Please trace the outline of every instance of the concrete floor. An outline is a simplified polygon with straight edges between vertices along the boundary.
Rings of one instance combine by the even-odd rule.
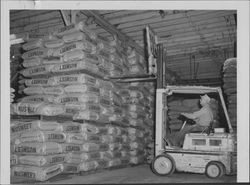
[[[105,184],[116,183],[120,184],[125,183],[182,183],[232,183],[236,182],[236,176],[225,176],[219,179],[211,179],[205,176],[205,175],[185,173],[175,173],[169,177],[161,177],[156,175],[152,173],[148,165],[141,165],[139,166],[123,168],[123,169],[108,170],[101,172],[86,175],[82,176],[76,175],[69,175],[60,180],[59,181],[60,177],[56,177],[45,183],[62,184],[72,184],[70,183],[79,184]]]

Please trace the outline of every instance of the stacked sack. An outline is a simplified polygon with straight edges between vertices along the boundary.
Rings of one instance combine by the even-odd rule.
[[[15,95],[14,92],[15,94],[15,89],[11,88],[10,89],[10,102],[13,103],[14,101]]]
[[[237,125],[237,62],[236,58],[230,58],[225,61],[223,67],[223,90],[225,95],[226,95],[228,111],[230,120],[233,127],[236,127]]]
[[[14,120],[11,125],[11,160],[12,176],[39,181],[45,181],[52,177],[62,173],[76,173],[112,167],[130,163],[130,146],[128,142],[128,129],[119,126],[91,123],[66,122],[46,121],[37,120],[29,121],[20,121]]]
[[[128,55],[127,59],[128,73],[131,75],[142,75],[147,73],[147,67],[146,63],[147,64],[143,56],[142,56],[135,50],[129,47],[127,51],[127,55]]]
[[[76,122],[72,124],[72,121],[67,128],[67,132],[68,132],[67,136],[66,141],[62,146],[64,152],[68,154],[67,158],[64,165],[64,169],[63,173],[78,173],[82,171],[88,171],[98,169],[102,166],[101,159],[101,152],[108,150],[108,144],[103,143],[101,137],[102,134],[108,134],[108,128],[103,126],[90,124],[91,123],[85,123],[81,124]]]
[[[154,124],[153,119],[154,109],[152,109],[154,100],[154,96],[153,96],[150,84],[146,83],[131,83],[122,87],[118,92],[122,99],[123,115],[123,122],[127,124],[129,131],[130,155],[130,161],[132,164],[136,164],[144,162],[146,157],[150,154],[147,149],[149,144],[152,143],[152,138],[153,126]]]
[[[126,52],[127,50],[118,39],[113,39],[115,40],[110,41],[98,35],[97,40],[98,44],[97,49],[97,54],[100,61],[99,67],[101,71],[103,70],[108,72],[107,76],[108,75],[111,77],[123,76],[128,74],[127,59],[127,54]]]
[[[23,76],[20,81],[19,92],[28,95],[19,99],[17,103],[12,106],[14,113],[20,115],[40,115],[53,116],[60,115],[69,116],[77,122],[55,122],[45,123],[39,120],[34,121],[30,127],[37,131],[26,130],[23,135],[13,134],[13,140],[14,154],[22,155],[28,150],[37,151],[34,155],[40,156],[51,155],[68,154],[64,159],[64,163],[60,171],[64,173],[75,173],[132,163],[138,163],[147,156],[147,151],[139,151],[139,147],[143,146],[144,148],[152,142],[152,138],[154,106],[154,88],[152,84],[132,85],[129,91],[122,89],[123,84],[119,84],[106,80],[110,76],[119,76],[129,74],[129,69],[127,65],[127,51],[117,39],[111,42],[89,30],[81,21],[79,24],[67,26],[56,31],[52,34],[37,38],[33,38],[34,35],[29,35],[27,43],[23,45],[23,49],[27,51],[22,56],[24,60],[23,65],[25,68],[21,73]],[[129,134],[129,127],[135,127],[143,132],[138,135],[134,132]],[[33,177],[40,181],[46,180],[51,177]],[[27,149],[26,142],[30,142],[32,149]],[[25,152],[21,153],[15,148],[25,148],[20,150]],[[30,126],[20,126],[21,130]],[[39,169],[42,174],[46,169]],[[121,93],[121,89],[124,90],[125,94]],[[42,158],[42,161],[51,160]],[[29,171],[24,168],[23,172]],[[84,119],[84,124],[80,123]],[[140,102],[138,106],[136,102]]]
[[[108,168],[118,166],[129,164],[130,159],[128,153],[129,149],[128,136],[128,132],[126,128],[124,127],[112,125],[107,125],[108,130],[107,134],[101,136],[102,143],[104,143],[108,145],[108,150],[104,152],[101,152],[101,153],[102,164],[106,164],[104,168]]]
[[[66,158],[67,154],[63,153],[63,149],[61,143],[64,143],[66,140],[66,134],[63,130],[62,126],[56,122],[45,122],[37,120],[31,121],[26,121],[12,120],[11,123],[11,176],[26,179],[38,181],[45,181],[63,172],[63,164]]]
[[[149,114],[146,115],[146,119],[144,121],[148,126],[146,131],[148,132],[147,135],[148,133],[147,148],[147,161],[150,165],[152,163],[150,162],[154,159],[155,145],[155,140],[154,142],[155,134],[155,113],[155,107],[156,107],[155,103],[156,91],[155,93],[156,87],[155,89],[155,84],[151,82],[146,82],[143,84],[146,89],[147,87],[147,90],[149,93],[146,97],[149,101],[147,105],[144,107],[147,107],[149,111]]]
[[[64,173],[73,173],[84,172],[93,170],[109,168],[117,166],[125,165],[130,163],[130,156],[129,152],[130,150],[130,146],[128,140],[128,131],[125,127],[117,126],[109,124],[104,125],[84,123],[82,126],[82,131],[80,132],[88,133],[90,140],[92,136],[93,143],[86,148],[86,142],[84,148],[82,148],[83,144],[82,141],[80,141],[81,136],[74,134],[71,135],[71,144],[66,144],[66,149],[69,154],[68,160],[66,162],[64,167],[65,169]],[[82,142],[82,146],[78,145]]]
[[[15,113],[23,115],[29,115],[36,114],[52,116],[61,114],[73,116],[74,119],[86,119],[108,121],[108,117],[101,114],[101,104],[106,110],[110,105],[110,90],[112,87],[112,83],[99,79],[109,75],[109,58],[105,59],[100,53],[110,52],[104,44],[109,43],[92,32],[81,22],[79,24],[67,26],[58,30],[54,33],[38,39],[29,38],[28,42],[22,46],[27,51],[22,57],[24,58],[23,66],[27,68],[21,72],[25,78],[19,81],[20,85],[19,92],[29,95],[19,100],[19,103],[15,105]]]
[[[91,116],[87,111],[89,110],[85,103],[96,103],[98,98],[98,90],[96,78],[85,73],[99,74],[98,63],[98,58],[94,55],[96,52],[96,46],[93,40],[96,37],[80,22],[79,24],[67,26],[56,31],[52,34],[39,38],[33,39],[30,34],[27,43],[23,45],[23,49],[27,51],[22,56],[25,69],[20,72],[25,78],[19,81],[20,85],[19,92],[29,96],[27,96],[19,100],[19,103],[15,104],[15,113],[21,115],[31,115],[36,114],[52,116],[66,113],[65,112],[65,104],[75,103],[84,104],[83,107],[86,111],[87,117]]]
[[[146,146],[147,142],[146,140],[147,136],[145,132],[145,130],[138,128],[129,127],[128,130],[129,145],[130,149],[129,151],[130,159],[130,163],[133,164],[140,164],[145,162],[146,158]]]

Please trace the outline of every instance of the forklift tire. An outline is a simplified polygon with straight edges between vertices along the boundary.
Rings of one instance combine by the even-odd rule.
[[[151,164],[151,168],[154,174],[161,176],[168,176],[174,173],[176,167],[174,159],[169,155],[167,154],[162,154],[153,159],[152,163]]]
[[[219,164],[222,171],[222,174],[221,172],[220,177],[224,176],[226,172],[225,166],[220,162],[217,163]]]
[[[219,162],[215,161],[213,161],[209,162],[206,166],[206,170],[205,173],[207,177],[215,179],[215,178],[219,178],[223,176],[225,173],[225,168],[223,164]]]

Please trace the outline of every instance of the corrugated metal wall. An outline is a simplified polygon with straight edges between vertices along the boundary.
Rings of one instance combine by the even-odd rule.
[[[144,48],[144,28],[148,25],[152,27],[159,37],[159,41],[162,41],[167,49],[167,67],[176,72],[183,79],[194,79],[217,78],[221,77],[220,69],[225,59],[234,56],[234,44],[236,40],[236,11],[230,10],[190,10],[186,11],[170,10],[167,11],[163,10],[102,10],[98,11],[101,16],[122,32],[129,36]],[[23,10],[19,11],[11,11],[10,16],[10,33],[39,32],[46,32],[64,26],[63,20],[59,10]],[[89,26],[97,33],[105,37],[112,38],[112,35],[96,24],[84,14],[81,10],[77,17],[77,21],[83,20],[88,22]]]

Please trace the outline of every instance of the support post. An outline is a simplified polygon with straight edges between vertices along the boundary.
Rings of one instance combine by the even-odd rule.
[[[224,112],[227,122],[229,130],[229,133],[233,133],[233,130],[230,119],[229,118],[228,112],[227,111],[225,102],[222,94],[222,90],[219,88],[218,90],[222,105]]]
[[[164,84],[164,80],[165,81],[163,78],[164,72],[163,66],[164,54],[163,44],[158,44],[157,47],[157,89],[159,89],[163,88]]]

